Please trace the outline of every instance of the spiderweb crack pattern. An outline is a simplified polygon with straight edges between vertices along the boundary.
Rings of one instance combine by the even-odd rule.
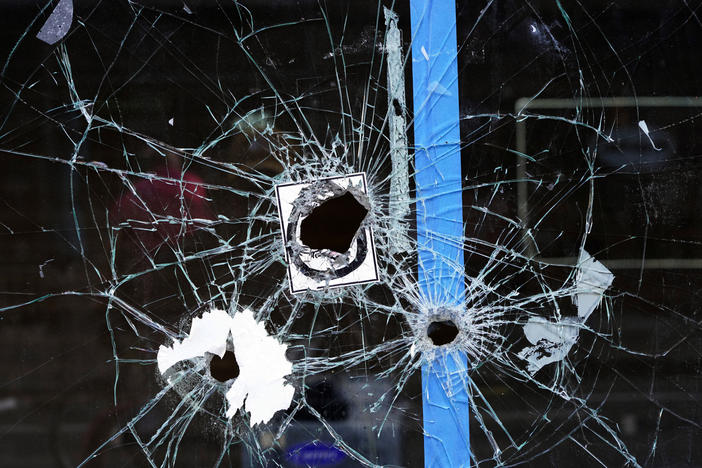
[[[120,411],[118,427],[71,463],[95,467],[121,444],[137,447],[146,466],[290,466],[310,440],[341,451],[348,466],[423,466],[421,454],[401,447],[422,444],[420,369],[468,355],[467,372],[446,376],[446,392],[466,389],[471,409],[471,466],[560,466],[577,454],[584,466],[673,466],[681,455],[671,448],[677,426],[699,437],[699,363],[685,380],[655,373],[675,365],[699,343],[699,320],[692,306],[697,276],[646,270],[646,261],[663,262],[666,252],[693,259],[700,245],[692,233],[665,230],[681,209],[662,194],[661,181],[675,160],[694,173],[696,146],[674,147],[700,114],[652,113],[634,91],[643,79],[634,71],[629,48],[608,32],[611,5],[583,5],[578,2],[458,2],[464,237],[442,241],[463,246],[465,264],[451,261],[453,280],[467,285],[463,303],[447,308],[418,293],[415,211],[425,200],[415,197],[411,106],[393,85],[411,80],[411,37],[407,6],[392,1],[282,3],[251,1],[157,1],[75,2],[71,30],[52,47],[37,40],[36,33],[52,10],[46,6],[15,40],[1,70],[5,108],[0,126],[0,151],[9,164],[45,170],[47,202],[56,199],[58,223],[7,200],[1,227],[14,242],[35,231],[62,248],[60,258],[37,261],[43,282],[24,289],[2,286],[2,317],[46,310],[62,299],[85,306],[99,321],[111,353],[111,404]],[[276,184],[317,181],[361,172],[368,178],[363,227],[372,229],[378,258],[379,282],[291,294],[275,192]],[[223,386],[208,373],[206,350],[157,371],[158,348],[186,342],[200,317],[215,309],[232,317],[245,309],[291,363],[280,386],[292,394],[290,406],[257,418],[248,409],[255,399],[244,391],[231,412]],[[642,55],[654,54],[658,43],[672,44],[679,31],[699,32],[699,2],[670,2],[662,23],[663,39],[641,38]],[[459,329],[453,342],[437,347],[426,334],[431,322],[449,320]],[[606,213],[621,184],[629,184],[619,210],[637,195],[641,201],[618,221]],[[629,395],[642,415],[632,423],[618,406]],[[617,115],[607,99],[631,95],[626,116]],[[209,451],[193,453],[187,441],[198,435],[210,441]],[[639,339],[634,324],[655,335],[653,342]],[[508,61],[495,53],[497,46],[514,46]],[[60,279],[56,268],[70,263],[71,273]],[[491,80],[471,81],[473,69]],[[688,285],[659,287],[685,277]],[[638,267],[614,271],[631,260]],[[691,447],[688,460],[702,459]]]

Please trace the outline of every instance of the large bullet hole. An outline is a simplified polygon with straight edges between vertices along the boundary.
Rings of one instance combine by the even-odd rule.
[[[434,345],[439,346],[451,343],[456,337],[459,331],[453,321],[449,320],[442,321],[435,321],[430,323],[427,329],[427,334]]]
[[[346,252],[350,247],[355,235],[358,230],[368,211],[349,191],[342,195],[325,201],[315,208],[301,223],[300,238],[303,244],[313,249],[328,249],[340,253]]]
[[[215,379],[221,382],[225,382],[239,376],[240,371],[234,353],[227,350],[222,358],[216,355],[213,356],[210,362],[210,375]]]

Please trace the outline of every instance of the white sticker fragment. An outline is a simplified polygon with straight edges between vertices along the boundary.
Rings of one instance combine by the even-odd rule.
[[[641,130],[642,130],[649,140],[653,148],[657,151],[661,151],[662,149],[663,148],[658,148],[653,141],[651,136],[650,136],[648,127],[645,121],[646,120],[640,120],[638,124]]]
[[[170,347],[160,346],[157,358],[159,371],[163,374],[178,362],[204,356],[206,352],[223,357],[227,349],[227,340],[231,334],[236,359],[239,369],[239,375],[224,394],[228,404],[226,415],[231,418],[241,408],[249,412],[252,425],[268,422],[277,411],[287,409],[291,404],[294,394],[294,387],[285,382],[285,377],[292,373],[292,364],[285,356],[287,346],[268,334],[263,323],[257,322],[252,311],[246,309],[232,316],[222,310],[214,309],[194,319],[188,337]]]
[[[560,322],[552,322],[543,318],[531,317],[524,327],[524,332],[527,338],[534,346],[526,347],[517,356],[528,362],[528,371],[533,374],[546,365],[564,359],[577,341],[580,326],[577,320],[571,317],[565,318]]]
[[[312,249],[304,245],[300,237],[300,226],[305,217],[295,217],[295,205],[299,198],[303,197],[306,189],[316,183],[325,182],[333,183],[339,190],[356,191],[364,196],[368,194],[366,177],[365,173],[355,173],[344,176],[333,177],[297,183],[295,182],[275,185],[278,211],[282,237],[288,269],[289,287],[292,294],[296,294],[311,290],[316,291],[379,281],[378,265],[372,228],[361,226],[349,250],[344,254],[325,254],[325,250]],[[297,255],[290,247],[290,238],[294,238],[294,243],[302,248]]]
[[[553,322],[545,318],[537,317],[530,317],[523,330],[527,339],[533,346],[526,347],[518,353],[518,357],[528,362],[528,371],[533,374],[547,364],[563,360],[577,341],[580,329],[584,326],[589,317],[600,304],[605,291],[611,286],[614,276],[603,264],[592,257],[582,248],[579,259],[575,282],[575,291],[572,297],[573,301],[577,308],[578,317],[566,317],[557,322]]]
[[[285,410],[290,406],[294,393],[294,388],[285,382],[284,377],[292,373],[292,365],[285,355],[287,347],[268,334],[263,323],[256,322],[252,312],[247,310],[232,317],[231,329],[235,352],[240,371],[240,375],[226,394],[228,404],[227,417],[232,417],[242,405],[250,412],[252,425],[269,421],[278,410]]]
[[[35,37],[51,45],[62,39],[68,32],[72,23],[73,15],[73,4],[72,0],[60,0],[49,17]]]
[[[172,347],[160,346],[157,358],[159,371],[163,374],[174,365],[179,362],[200,356],[204,356],[206,352],[223,357],[226,351],[227,339],[229,335],[231,317],[223,310],[214,309],[203,314],[201,318],[193,318],[190,333],[186,338],[179,342],[175,341]]]
[[[572,317],[565,318],[560,322],[551,322],[545,318],[535,317],[531,317],[524,327],[524,333],[529,342],[536,345],[540,340],[544,339],[551,343],[564,343],[573,339],[577,339],[577,321]],[[575,327],[576,331],[572,332]]]
[[[579,258],[578,267],[576,275],[576,294],[572,299],[578,310],[578,315],[584,322],[599,305],[605,292],[611,285],[614,279],[614,275],[600,262],[592,257],[582,248]]]

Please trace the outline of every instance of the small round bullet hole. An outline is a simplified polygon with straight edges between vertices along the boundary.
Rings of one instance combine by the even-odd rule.
[[[227,350],[222,358],[216,355],[213,356],[210,362],[210,375],[215,379],[221,382],[225,382],[239,376],[240,371],[234,353]]]
[[[442,321],[435,321],[430,323],[427,329],[427,335],[435,346],[440,346],[453,342],[459,331],[453,321],[449,320],[444,320]]]

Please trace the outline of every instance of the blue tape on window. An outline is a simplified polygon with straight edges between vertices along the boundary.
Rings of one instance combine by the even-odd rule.
[[[417,230],[419,262],[418,277],[420,290],[427,303],[435,307],[455,307],[464,304],[465,289],[463,251],[462,180],[461,174],[455,0],[411,0],[412,60],[414,115],[415,175],[417,199]],[[453,351],[422,367],[422,375],[425,467],[467,468],[470,464],[469,423],[469,406],[466,355]]]

